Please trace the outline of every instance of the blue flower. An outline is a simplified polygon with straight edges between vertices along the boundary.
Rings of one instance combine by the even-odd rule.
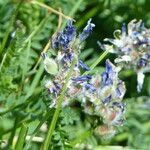
[[[107,106],[108,102],[109,104],[112,98],[112,96],[110,95],[103,100],[102,101],[105,106],[106,104]]]
[[[47,82],[46,85],[49,92],[53,94],[57,97],[58,93],[59,94],[61,90],[61,85],[55,81],[51,82]]]
[[[116,88],[115,93],[115,97],[121,99],[122,99],[124,95],[126,90],[125,91],[125,87],[124,82],[123,83],[120,79],[119,81]]]
[[[75,82],[82,82],[80,83],[85,82],[91,80],[92,77],[89,75],[85,75],[83,76],[79,76],[71,79]]]
[[[69,41],[70,41],[74,38],[76,34],[76,30],[72,23],[72,20],[69,20],[68,23],[63,32],[63,34],[67,36],[68,40]]]
[[[150,50],[146,55],[145,53],[145,58],[148,59],[150,59]]]
[[[125,36],[127,31],[126,30],[126,25],[127,24],[123,23],[121,31],[122,31],[122,36]]]
[[[102,82],[103,86],[106,86],[114,84],[113,83],[113,81],[116,76],[116,70],[115,72],[113,65],[109,62],[111,61],[106,60],[106,67],[105,72],[102,73]]]
[[[118,37],[114,39],[105,39],[105,41],[108,41],[113,44],[110,45],[106,44],[105,43],[102,47],[100,44],[101,48],[102,48],[109,51],[109,52],[114,53],[118,55],[116,59],[115,58],[115,63],[122,68],[130,69],[134,70],[137,74],[137,77],[140,72],[140,74],[148,72],[150,68],[150,60],[149,62],[150,56],[150,33],[149,29],[145,27],[141,20],[137,22],[136,20],[132,20],[132,21],[128,23],[127,30],[125,24],[123,24],[121,31],[122,34]],[[138,81],[137,89],[138,89],[139,92],[141,90],[144,79],[144,75],[141,81],[140,77],[137,81]],[[138,87],[141,87],[140,90]]]
[[[147,65],[147,60],[143,58],[140,58],[138,65],[139,67],[143,67]]]
[[[84,85],[84,86],[86,90],[90,90],[91,92],[95,92],[96,90],[96,88],[91,84],[88,83]]]
[[[82,60],[79,60],[78,63],[79,67],[80,67],[86,71],[89,71],[91,69],[85,64],[84,64]]]
[[[67,52],[69,53],[65,53],[61,60],[63,64],[64,62],[64,64],[68,63],[72,62],[72,61],[74,57],[72,52]]]
[[[95,26],[95,24],[91,23],[91,19],[89,19],[87,25],[83,30],[81,34],[80,33],[79,38],[81,42],[85,40],[91,33],[93,29]]]
[[[121,102],[113,102],[112,105],[113,108],[117,107],[118,108],[119,108],[122,113],[124,112],[125,108],[125,104]]]
[[[52,40],[52,48],[55,49],[59,49],[59,48],[63,50],[67,50],[69,47],[70,42],[74,39],[76,34],[76,30],[74,26],[73,27],[72,22],[70,19],[67,24],[67,25],[63,31],[57,33],[56,38],[55,36]]]

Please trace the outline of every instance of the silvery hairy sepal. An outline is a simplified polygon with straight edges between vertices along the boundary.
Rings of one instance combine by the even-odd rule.
[[[115,33],[115,39],[105,39],[105,41],[107,41],[111,43],[112,44],[103,44],[103,45],[99,43],[102,49],[106,50],[117,55],[117,58],[115,59],[115,63],[123,68],[129,69],[133,69],[137,74],[137,83],[138,81],[137,88],[138,92],[140,92],[141,91],[144,80],[145,75],[143,74],[150,71],[150,29],[146,28],[140,19],[140,21],[136,22],[136,20],[133,20],[128,24],[127,29],[125,24],[123,24],[122,29],[119,33],[118,30]],[[117,37],[116,34],[116,33],[118,33]]]
[[[55,60],[51,58],[50,59],[46,53],[42,53],[41,55],[42,55],[44,62],[43,60],[45,70],[50,74],[52,75],[56,75],[58,72],[58,66]]]

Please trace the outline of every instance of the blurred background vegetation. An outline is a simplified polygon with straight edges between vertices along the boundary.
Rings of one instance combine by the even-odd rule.
[[[0,143],[2,147],[7,141],[9,146],[5,149],[13,148],[15,142],[14,137],[18,135],[21,127],[22,126],[28,127],[28,131],[27,135],[45,136],[45,132],[36,127],[46,120],[50,123],[54,110],[50,110],[48,106],[49,102],[43,84],[45,74],[42,63],[40,63],[35,67],[43,49],[57,29],[60,22],[61,17],[46,8],[31,0],[0,0]],[[126,82],[127,92],[124,100],[127,106],[126,113],[126,117],[124,125],[118,129],[118,133],[111,139],[104,140],[97,136],[87,131],[91,126],[87,116],[79,114],[78,109],[63,109],[60,115],[54,136],[52,149],[72,149],[70,145],[74,146],[79,143],[91,145],[98,149],[103,149],[99,145],[103,146],[113,145],[129,147],[131,149],[150,150],[150,144],[150,76],[147,72],[142,92],[138,94],[136,90],[136,75],[131,70],[127,71],[122,71],[119,76]],[[39,0],[38,2],[51,7],[76,20],[75,25],[80,32],[85,25],[88,19],[92,17],[92,21],[96,26],[92,34],[85,43],[85,47],[80,57],[89,65],[90,65],[98,58],[102,51],[97,44],[98,40],[102,42],[104,38],[108,38],[113,37],[113,30],[120,29],[123,22],[127,23],[133,19],[142,19],[147,27],[150,27],[150,0],[65,0]],[[40,142],[37,141],[26,144],[24,149],[39,149]],[[92,71],[94,72],[103,71],[104,60]],[[62,21],[61,28],[63,28],[67,20],[62,16]],[[113,61],[115,55],[110,54],[106,57]],[[46,112],[49,112],[48,116],[45,116]]]

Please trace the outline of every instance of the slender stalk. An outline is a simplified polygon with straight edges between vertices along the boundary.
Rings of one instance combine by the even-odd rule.
[[[109,52],[107,51],[105,51],[101,54],[103,55],[99,55],[101,56],[91,65],[90,70],[90,71],[86,71],[84,74],[84,75],[87,74],[96,67],[106,56]]]
[[[56,10],[51,7],[44,4],[35,0],[32,0],[31,3],[36,4],[42,7],[47,9],[51,12],[56,13],[54,14],[60,15],[65,18],[67,19],[71,19],[74,20],[74,19],[68,16],[67,16],[60,12]]]
[[[42,52],[43,53],[47,52],[47,51],[49,48],[51,43],[50,42],[49,40],[48,42],[44,48]],[[34,70],[36,70],[42,59],[41,55],[38,60],[33,69]]]
[[[13,129],[12,130],[11,134],[8,141],[8,147],[7,147],[8,149],[10,145],[11,146],[13,142],[13,138],[15,137],[15,134],[17,127],[18,120],[18,116],[16,116]]]
[[[100,56],[93,64],[90,68],[91,68],[91,70],[95,68],[104,58],[109,52],[108,51],[104,51],[102,54],[101,56],[100,54]]]
[[[26,96],[25,95],[25,99],[28,99],[33,93],[39,82],[42,75],[44,71],[44,69],[43,64],[41,64],[37,73],[35,76],[29,89]]]
[[[62,22],[62,16],[60,14],[59,16],[57,28],[54,34],[56,33],[60,30]],[[59,12],[63,13],[62,12],[61,7],[60,9],[59,7]]]
[[[41,121],[33,132],[29,139],[29,140],[24,148],[24,150],[28,150],[32,141],[32,140],[36,134],[39,130],[40,128],[46,120],[50,117],[51,113],[50,112],[46,113],[46,114],[42,120]]]
[[[43,146],[43,150],[47,150],[49,149],[49,145],[50,145],[53,132],[55,128],[56,124],[59,114],[59,113],[61,109],[62,102],[64,98],[64,97],[67,87],[68,82],[73,71],[74,66],[76,63],[76,59],[74,59],[72,63],[71,67],[67,75],[64,85],[62,89],[62,92],[61,92],[59,97],[58,98],[57,108],[56,109],[50,125],[50,127],[48,131],[48,133],[44,142]]]
[[[28,71],[28,68],[27,67],[29,62],[29,58],[30,54],[29,56],[30,52],[31,45],[31,41],[30,39],[27,45],[27,49],[25,50],[26,54],[25,58],[26,57],[24,64],[24,67],[22,71],[22,83],[23,85],[25,81],[25,77]]]
[[[46,22],[49,16],[49,14],[47,13],[43,20],[39,23],[39,25],[35,27],[35,28],[24,42],[21,48],[18,49],[18,52],[22,51],[28,43],[31,39],[32,41],[32,39],[38,32],[43,26]]]
[[[22,150],[23,148],[23,144],[24,144],[27,132],[28,129],[24,123],[21,128],[17,142],[15,148],[15,150]]]
[[[0,54],[1,54],[5,47],[9,36],[13,28],[13,25],[15,21],[16,17],[18,13],[18,11],[23,1],[24,0],[21,0],[20,3],[17,4],[16,8],[13,13],[9,23],[9,27],[8,27],[2,42],[0,49]]]
[[[1,62],[0,67],[0,72],[1,72],[4,62],[5,62],[7,53],[5,53]]]
[[[56,31],[53,35],[55,35],[60,29],[60,27],[62,23],[62,17],[63,16],[59,15],[59,19],[58,24]],[[44,48],[41,53],[46,53],[49,48],[51,44],[51,43],[50,39]],[[33,69],[34,70],[36,70],[42,59],[41,55],[38,60]],[[61,12],[61,9],[58,10]]]
[[[77,11],[83,1],[84,0],[78,0],[74,6],[70,11],[69,16],[72,16],[70,17],[74,16],[74,15]],[[65,20],[62,26],[62,28],[64,28],[66,24],[67,20],[66,22]]]

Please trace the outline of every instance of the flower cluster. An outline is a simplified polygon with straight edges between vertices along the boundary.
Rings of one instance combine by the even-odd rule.
[[[81,47],[81,43],[91,34],[92,30],[95,26],[92,22],[91,24],[91,19],[90,19],[87,24],[87,25],[83,30],[81,34],[77,35],[76,30],[76,29],[73,25],[71,20],[67,22],[67,26],[63,29],[65,30],[59,32],[53,36],[51,43],[52,43],[52,48],[57,51],[57,57],[54,59],[49,58],[47,54],[42,54],[44,61],[44,65],[45,69],[49,74],[53,75],[53,79],[51,80],[46,81],[45,85],[52,97],[52,102],[50,106],[51,107],[56,107],[57,101],[57,99],[62,89],[63,85],[72,63],[75,58],[76,62],[76,63],[73,69],[73,73],[72,73],[68,83],[67,86],[67,90],[65,94],[65,100],[64,100],[62,105],[64,106],[68,105],[73,98],[76,97],[77,93],[81,91],[80,90],[79,86],[89,86],[87,85],[81,85],[81,83],[86,81],[90,79],[90,76],[82,76],[80,72],[80,69],[87,71],[90,69],[83,61],[79,59],[79,55]]]
[[[91,115],[95,115],[99,118],[102,118],[104,123],[105,127],[111,129],[118,125],[121,125],[123,121],[124,107],[122,100],[126,91],[125,86],[123,81],[118,78],[118,73],[121,69],[119,67],[115,67],[109,60],[106,60],[106,66],[105,71],[101,74],[93,75],[81,74],[81,70],[89,71],[90,69],[83,61],[79,59],[79,56],[81,47],[81,43],[91,34],[92,30],[95,25],[91,23],[91,19],[87,22],[87,26],[83,30],[81,34],[77,35],[76,30],[71,21],[69,21],[67,25],[63,31],[57,33],[52,39],[52,48],[57,51],[57,55],[55,59],[49,58],[47,54],[42,54],[44,61],[44,66],[46,71],[51,75],[52,75],[52,79],[47,81],[45,85],[49,92],[52,98],[52,102],[50,107],[57,107],[57,100],[64,85],[66,77],[68,73],[73,61],[76,60],[72,73],[67,84],[67,89],[64,96],[65,96],[62,105],[62,107],[68,106],[73,100],[78,100],[83,108],[85,113]]]
[[[108,129],[113,129],[113,133],[115,133],[115,127],[119,125],[122,125],[123,121],[125,105],[124,104],[122,101],[126,90],[124,82],[119,79],[118,77],[118,73],[120,70],[120,68],[116,67],[108,60],[106,60],[106,64],[105,71],[100,75],[93,75],[89,83],[89,84],[88,88],[82,88],[82,92],[79,98],[83,108],[84,108],[84,111],[90,115],[95,115],[100,117],[103,119],[104,127]]]
[[[113,44],[112,45],[108,45],[108,44],[101,45],[102,49],[108,50],[109,52],[116,53],[118,57],[115,59],[115,63],[123,68],[132,69],[137,73],[138,79],[137,91],[141,91],[144,79],[144,73],[150,70],[150,30],[145,27],[141,20],[138,22],[135,21],[137,20],[133,20],[128,24],[128,28],[126,30],[126,26],[127,25],[123,24],[121,32],[117,30],[115,39],[105,39],[105,41],[108,41]],[[118,35],[117,37],[117,33],[119,33]]]
[[[124,104],[121,102],[124,96],[125,92],[126,91],[124,82],[119,79],[118,77],[118,73],[120,70],[120,68],[116,67],[108,60],[106,60],[106,64],[105,71],[100,75],[93,75],[91,80],[89,84],[90,86],[90,88],[82,89],[85,91],[82,93],[86,93],[83,97],[84,100],[82,100],[83,106],[84,108],[85,106],[85,111],[90,114],[95,114],[100,116],[103,111],[101,110],[104,110],[104,114],[101,115],[103,116],[105,115],[105,111],[107,111],[107,107],[109,110],[114,109],[115,109],[115,107],[119,108],[119,112],[124,112]],[[90,108],[87,112],[86,109],[86,105],[88,105],[93,107],[92,112],[90,112]],[[120,120],[115,121],[119,123]]]

